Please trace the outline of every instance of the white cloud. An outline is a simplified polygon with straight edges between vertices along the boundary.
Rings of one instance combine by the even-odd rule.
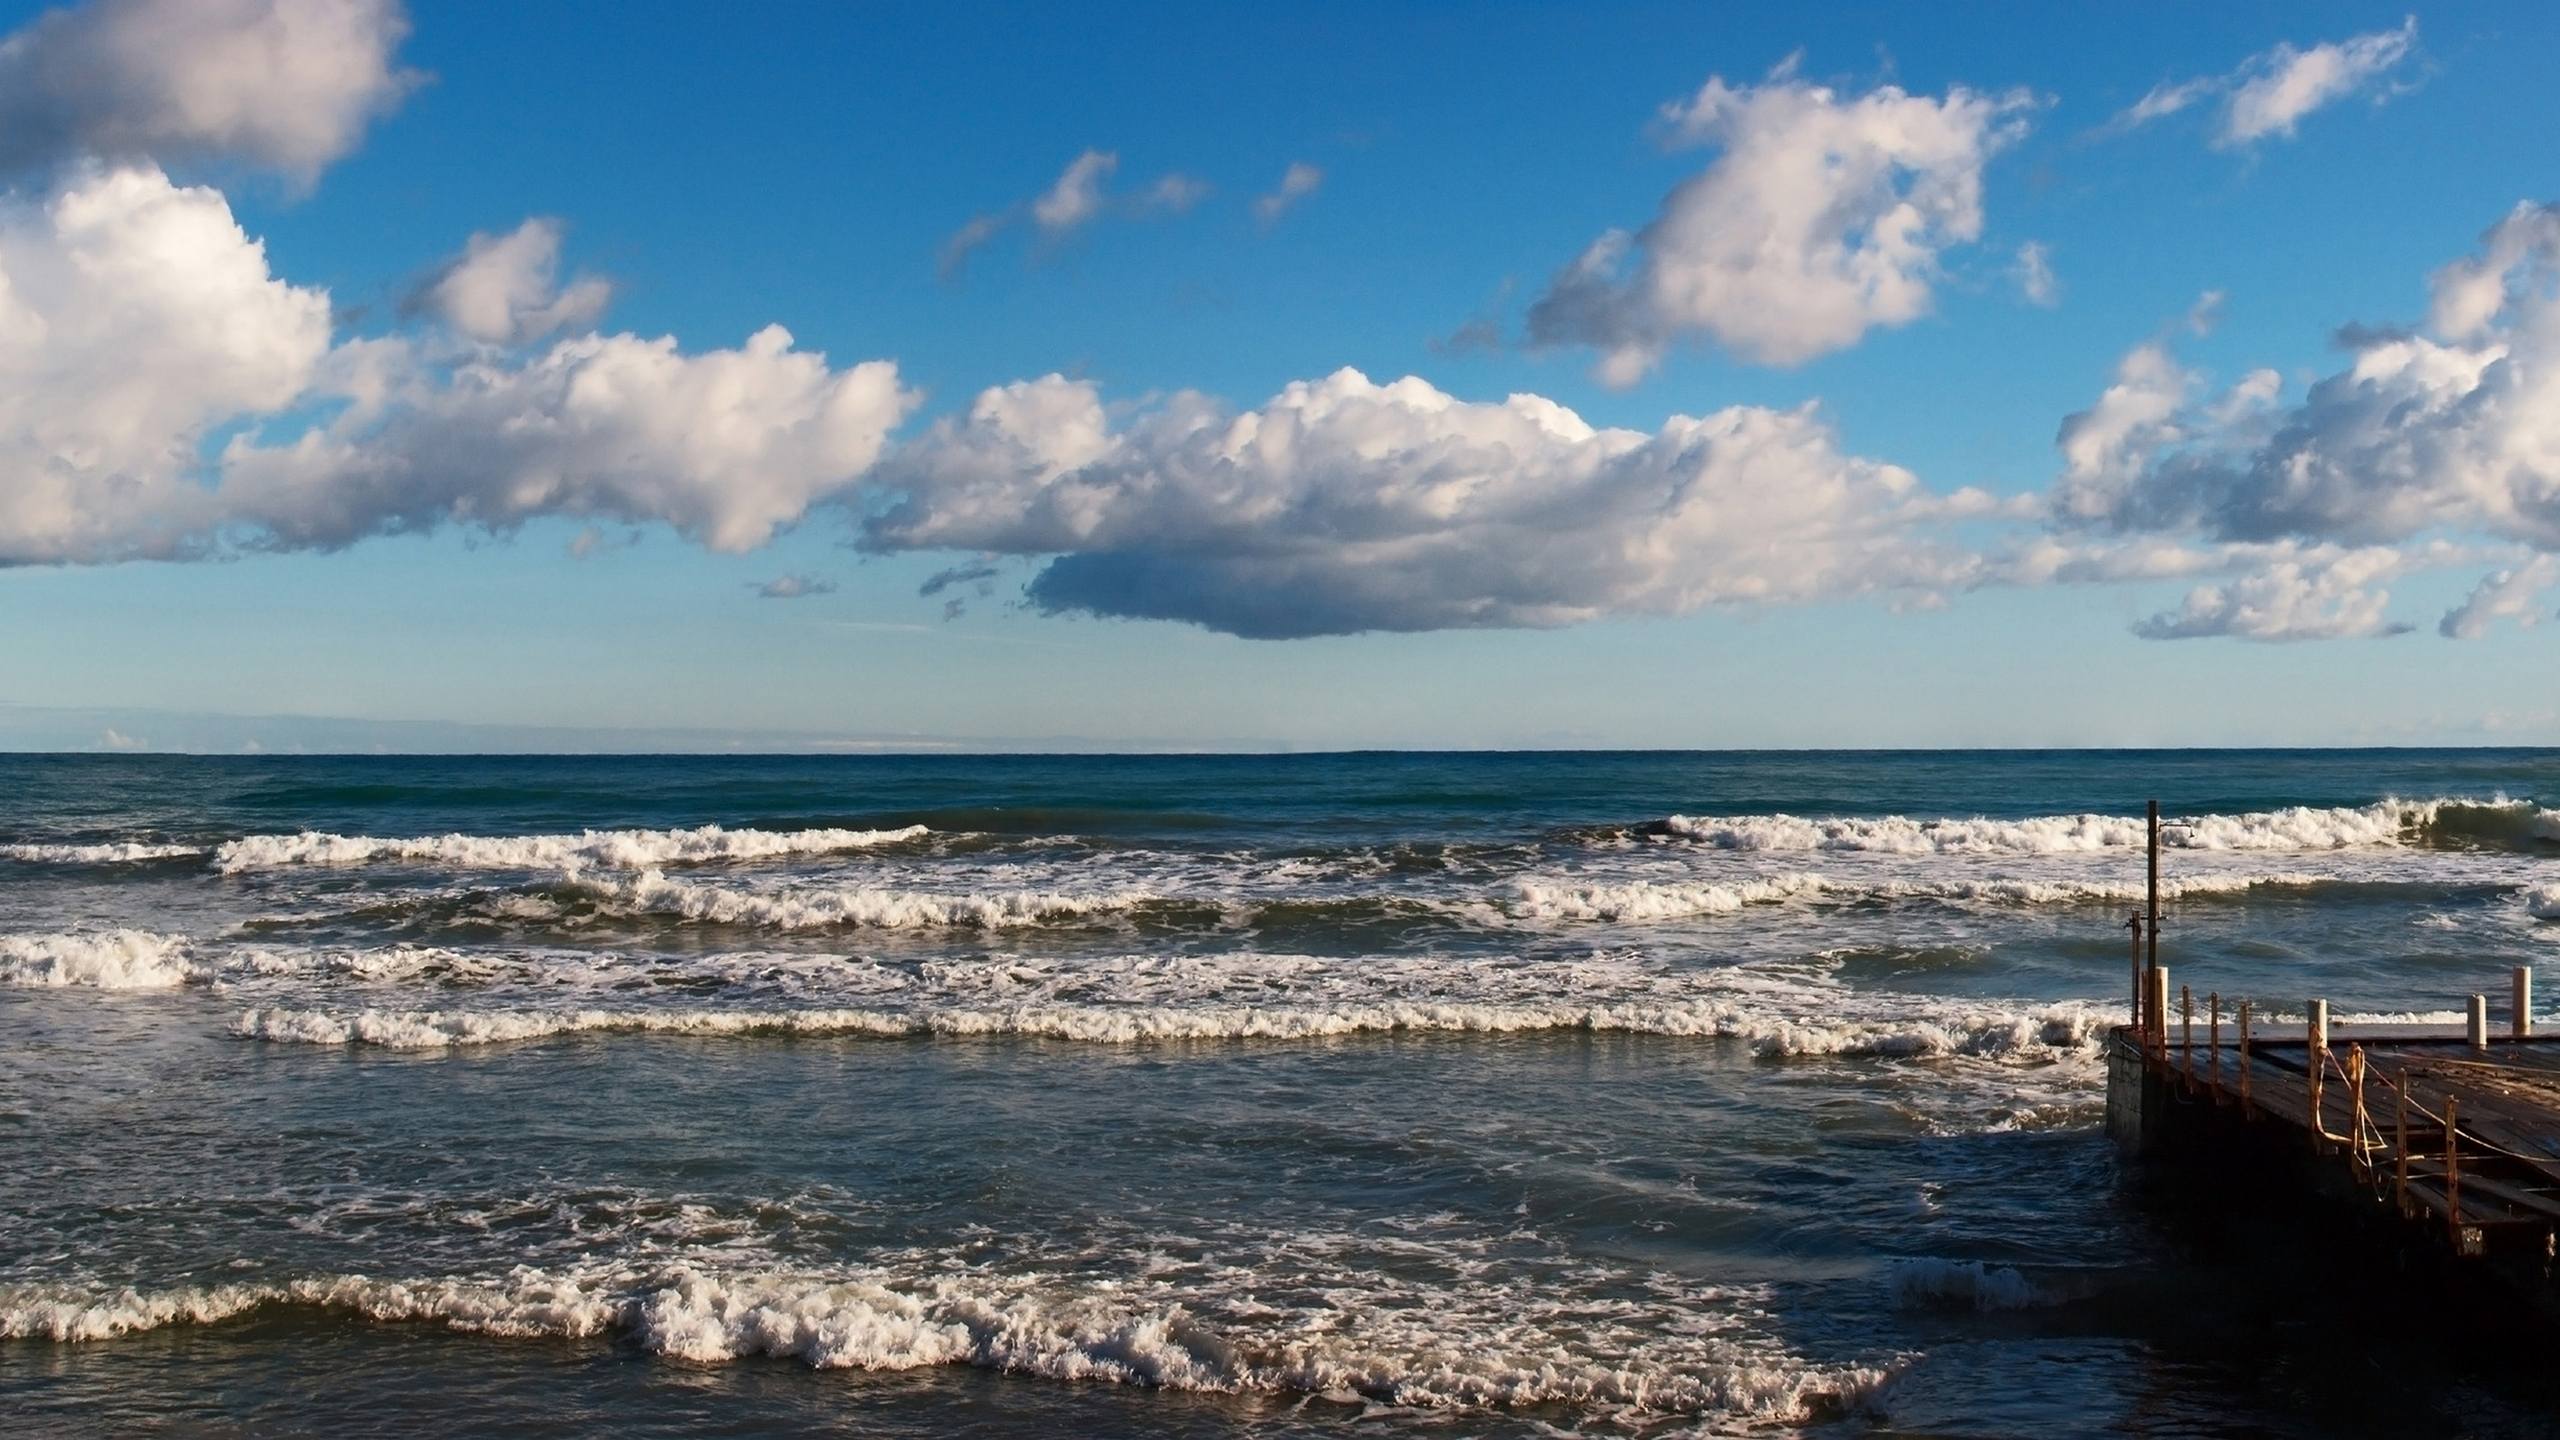
[[[2300,120],[2312,111],[2367,89],[2412,53],[2418,29],[2413,15],[2398,30],[2368,33],[2340,42],[2317,44],[2304,51],[2282,43],[2245,65],[2226,108],[2220,139],[2226,145],[2244,145],[2269,136],[2292,137]]]
[[[154,169],[130,168],[79,175],[49,197],[0,196],[0,563],[168,555],[200,543],[215,516],[212,500],[196,482],[199,445],[221,424],[286,408],[314,382],[330,349],[330,301],[323,290],[291,286],[269,274],[262,247],[242,231],[219,193],[174,185]]]
[[[216,191],[175,185],[156,170],[135,167],[77,175],[49,197],[0,199],[0,563],[84,562],[208,552],[230,541],[272,547],[345,545],[371,534],[453,523],[500,529],[543,514],[665,524],[715,549],[748,549],[856,483],[916,401],[887,361],[836,369],[770,327],[739,349],[686,354],[670,339],[581,334],[525,360],[490,351],[449,369],[406,338],[331,341],[329,295],[277,279]]]
[[[2292,138],[2301,120],[2319,108],[2368,92],[2380,101],[2394,92],[2387,77],[2415,52],[2418,26],[2412,15],[2400,27],[2301,48],[2282,42],[2248,59],[2228,74],[2160,84],[2117,115],[2105,129],[2118,133],[2181,112],[2202,101],[2219,97],[2223,103],[2213,143],[2222,148],[2246,146],[2268,138]]]
[[[2531,627],[2544,618],[2542,597],[2560,583],[2560,556],[2545,553],[2517,566],[2496,570],[2483,578],[2463,603],[2447,613],[2439,623],[2439,634],[2451,639],[2474,639],[2487,635],[2499,619],[2514,619],[2520,626]]]
[[[662,524],[717,551],[751,550],[860,479],[917,400],[886,360],[833,370],[822,355],[795,349],[788,331],[768,325],[738,349],[685,354],[672,339],[590,334],[564,340],[525,362],[475,361],[399,390],[381,411],[277,443],[237,437],[221,452],[219,496],[230,523],[256,527],[275,546],[331,548],[383,532],[427,529],[446,522],[500,530],[546,514]]]
[[[2521,204],[2484,235],[2477,251],[2436,271],[2426,328],[2351,324],[2336,333],[2349,362],[2294,395],[2273,369],[2256,369],[2217,391],[2155,339],[2134,347],[2097,403],[2064,421],[2058,439],[2064,466],[2048,498],[2063,555],[2101,535],[2198,546],[2239,578],[2197,590],[2180,610],[2153,617],[2139,632],[2160,639],[2219,633],[2270,640],[2397,632],[2408,627],[2386,619],[2380,581],[2392,575],[2489,562],[2500,566],[2437,625],[2447,638],[2477,637],[2502,618],[2532,623],[2541,596],[2560,582],[2560,209]]]
[[[1158,179],[1147,191],[1141,201],[1141,207],[1149,212],[1183,214],[1195,207],[1211,193],[1212,186],[1203,179],[1178,172],[1169,172]]]
[[[1305,162],[1291,162],[1275,189],[1256,198],[1253,207],[1256,219],[1265,226],[1272,225],[1304,199],[1316,193],[1324,178],[1324,171],[1316,165]]]
[[[2042,242],[2030,241],[2019,247],[2011,273],[2022,297],[2031,304],[2045,308],[2050,308],[2060,303],[2061,285],[2051,266],[2049,248]]]
[[[801,574],[785,574],[768,581],[750,584],[760,598],[773,599],[798,599],[833,593],[837,587],[833,582]]]
[[[1978,238],[1983,225],[1982,172],[1988,159],[2023,131],[2024,93],[1986,95],[1959,87],[1936,99],[1887,86],[1850,98],[1796,78],[1788,65],[1762,85],[1733,87],[1714,77],[1693,98],[1664,108],[1666,143],[1717,146],[1717,159],[1668,194],[1654,220],[1638,232],[1608,231],[1559,274],[1528,314],[1534,343],[1591,345],[1601,352],[1600,375],[1612,385],[1629,385],[1653,368],[1676,341],[1704,337],[1746,361],[1791,365],[1855,344],[1869,329],[1906,324],[1929,311],[1941,251]]]
[[[476,233],[469,238],[464,253],[448,262],[412,296],[411,307],[435,315],[462,336],[488,344],[519,345],[558,331],[592,327],[610,301],[612,287],[603,279],[581,276],[562,288],[556,276],[562,228],[555,219],[536,217],[503,235]]]
[[[973,217],[945,240],[938,254],[938,270],[945,280],[955,279],[964,268],[969,257],[978,249],[1001,233],[1010,222],[1011,216],[1001,213],[988,213]]]
[[[1119,164],[1116,153],[1088,149],[1071,162],[1049,189],[1031,203],[1030,213],[1034,223],[1045,232],[1057,235],[1082,225],[1094,218],[1102,209],[1104,188]]]
[[[2156,86],[2115,118],[2112,128],[2128,129],[2184,111],[2199,101],[2208,98],[2224,87],[2220,77],[2203,77],[2180,82],[2164,82]]]
[[[24,171],[84,157],[169,163],[226,159],[269,169],[305,183],[354,147],[367,123],[396,104],[415,79],[392,63],[408,24],[397,0],[93,0],[85,5],[48,12],[0,42],[0,170]]]
[[[132,736],[109,726],[100,733],[98,744],[101,749],[120,752],[133,752],[147,749],[149,742],[145,739]]]
[[[1177,394],[1116,422],[1091,384],[1054,376],[984,391],[966,416],[945,420],[887,460],[877,483],[897,498],[866,521],[866,547],[1055,556],[1028,585],[1027,600],[1039,609],[1180,620],[1255,638],[1469,627],[1560,626],[1611,613],[1676,614],[1719,603],[1785,603],[1889,591],[1916,595],[1973,583],[1980,562],[1931,530],[1997,509],[1981,494],[1933,495],[1902,469],[1845,454],[1813,411],[1731,408],[1702,418],[1675,417],[1654,433],[1594,429],[1565,407],[1530,394],[1491,404],[1460,401],[1413,377],[1382,385],[1350,370],[1291,385],[1261,408],[1237,412],[1198,394]]]
[[[1108,186],[1120,163],[1117,153],[1088,148],[1079,154],[1041,194],[1027,201],[975,216],[945,239],[938,253],[938,271],[945,280],[956,279],[977,250],[1015,226],[1027,223],[1052,240],[1062,237],[1111,213],[1138,218],[1186,215],[1212,192],[1208,181],[1182,172],[1167,172],[1141,192],[1115,199]]]
[[[2521,206],[2487,234],[2480,254],[2437,273],[2433,334],[2385,327],[2348,327],[2351,362],[2288,402],[2272,372],[2255,372],[2218,398],[2197,404],[2203,384],[2154,342],[2129,355],[2118,386],[2062,430],[2066,464],[2056,507],[2075,519],[2126,529],[2188,531],[2219,539],[2394,543],[2434,533],[2468,533],[2560,550],[2560,287],[2560,219],[2547,207]]]
[[[2412,627],[2387,617],[2388,593],[2377,584],[2404,570],[2404,557],[2387,547],[2344,551],[2312,561],[2280,560],[2235,581],[2192,589],[2179,609],[2155,615],[2133,627],[2139,637],[2153,640],[2226,637],[2262,642],[2284,642],[2402,634]]]

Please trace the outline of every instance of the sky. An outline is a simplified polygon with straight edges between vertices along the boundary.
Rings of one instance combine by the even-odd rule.
[[[490,6],[381,0],[97,0],[0,14],[0,748],[83,750],[742,750],[2560,744],[2560,91],[2560,12],[2545,6],[1004,5]]]

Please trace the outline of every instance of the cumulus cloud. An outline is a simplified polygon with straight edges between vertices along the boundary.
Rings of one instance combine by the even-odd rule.
[[[169,164],[206,160],[235,162],[273,171],[305,184],[354,147],[368,123],[394,106],[415,81],[392,60],[409,27],[397,0],[93,0],[85,5],[48,12],[0,42],[0,171],[24,172],[82,158]]]
[[[2494,571],[2484,577],[2461,605],[2446,613],[2437,626],[2441,635],[2453,639],[2475,639],[2487,635],[2498,620],[2507,619],[2529,628],[2544,618],[2543,596],[2560,583],[2560,556],[2544,553],[2520,565]]]
[[[1814,411],[1737,407],[1644,432],[1595,429],[1566,407],[1530,394],[1491,404],[1461,401],[1414,377],[1381,385],[1348,370],[1291,385],[1260,408],[1239,411],[1197,394],[1178,394],[1116,419],[1090,383],[1054,376],[991,389],[885,461],[878,484],[896,497],[868,517],[862,541],[871,550],[959,550],[1049,558],[1025,596],[1037,610],[1181,620],[1248,637],[1274,638],[1382,630],[1561,626],[1612,613],[1676,614],[1713,604],[1803,601],[1887,591],[1916,595],[1975,582],[1980,561],[1934,532],[1998,508],[1980,493],[1932,494],[1901,468],[1846,454]]]
[[[689,539],[725,553],[752,549],[861,478],[916,402],[889,361],[871,361],[836,371],[821,355],[796,349],[787,330],[769,325],[737,349],[684,354],[673,339],[591,334],[563,340],[526,361],[475,361],[397,391],[376,416],[359,406],[340,422],[279,443],[236,437],[221,452],[219,495],[230,523],[255,527],[272,546],[329,548],[375,535],[452,523],[502,530],[539,516],[561,515],[667,525]]]
[[[83,174],[48,196],[0,196],[0,563],[166,556],[200,545],[218,513],[197,479],[198,447],[217,426],[287,408],[314,384],[331,349],[330,304],[325,291],[291,285],[269,274],[262,247],[243,232],[222,196],[208,188],[176,186],[154,169],[128,168]]]
[[[2221,148],[2243,147],[2270,138],[2292,138],[2302,118],[2340,100],[2370,93],[2378,102],[2395,92],[2389,77],[2416,52],[2417,26],[2413,15],[2397,28],[2299,48],[2284,42],[2249,58],[2229,73],[2160,84],[2114,118],[2106,129],[2120,132],[2181,112],[2201,102],[2219,99],[2222,108],[2212,143]]]
[[[2153,616],[2133,627],[2138,637],[2156,640],[2226,637],[2262,642],[2284,642],[2403,634],[2413,627],[2387,617],[2389,594],[2378,583],[2401,572],[2406,562],[2398,552],[2387,547],[2342,551],[2311,560],[2278,560],[2229,583],[2201,586],[2189,592],[2180,608]]]
[[[2216,396],[2157,341],[2136,350],[2099,404],[2066,422],[2062,434],[2066,465],[2056,504],[2068,516],[2121,529],[2182,530],[2229,540],[2296,539],[2361,544],[2398,542],[2441,530],[2470,532],[2560,550],[2560,287],[2560,220],[2548,206],[2521,206],[2485,235],[2480,254],[2439,271],[2428,330],[2362,326],[2341,335],[2354,345],[2348,365],[2289,400],[2273,372],[2255,372]]]
[[[1982,173],[1988,160],[2024,130],[2025,93],[1984,94],[1958,87],[1937,98],[1886,86],[1849,98],[1795,77],[1791,62],[1758,86],[1731,86],[1714,77],[1693,97],[1664,107],[1661,132],[1671,147],[1714,146],[1717,159],[1670,192],[1643,230],[1606,232],[1558,274],[1528,314],[1531,340],[1544,345],[1589,345],[1601,353],[1599,373],[1611,385],[1630,385],[1652,369],[1675,342],[1701,337],[1746,360],[1786,366],[1847,347],[1873,328],[1903,325],[1928,312],[1941,253],[1982,233]]]
[[[600,278],[581,276],[562,287],[556,274],[563,226],[557,220],[536,216],[506,234],[473,233],[461,255],[448,262],[417,289],[408,303],[413,312],[431,313],[464,337],[490,344],[521,344],[561,330],[591,328],[611,299],[611,285]]]
[[[833,593],[837,588],[834,582],[801,574],[786,574],[761,583],[749,582],[759,597],[767,599],[798,599]]]
[[[2437,270],[2425,326],[2348,324],[2333,337],[2350,354],[2344,367],[2293,394],[2276,371],[2259,368],[2222,387],[2177,360],[2164,337],[2135,346],[2095,404],[2065,420],[2058,437],[2064,467],[2049,495],[2052,521],[2064,535],[2190,539],[2244,573],[2230,584],[2200,588],[2181,610],[2154,617],[2139,632],[2159,639],[2223,633],[2262,640],[2391,633],[2407,628],[2385,619],[2379,581],[2414,569],[2501,563],[2437,628],[2448,638],[2473,638],[2502,618],[2532,620],[2538,597],[2560,578],[2560,210],[2526,203],[2485,233],[2476,252]]]
[[[1286,169],[1281,179],[1273,190],[1255,198],[1253,208],[1256,219],[1266,227],[1274,224],[1301,201],[1315,193],[1322,184],[1324,173],[1320,167],[1306,162],[1293,162]]]
[[[773,326],[736,349],[686,354],[672,340],[583,333],[529,356],[492,350],[453,366],[403,337],[336,341],[326,292],[277,279],[217,191],[176,185],[154,168],[127,167],[79,174],[45,197],[0,199],[0,563],[79,562],[195,554],[235,543],[272,547],[337,547],[373,534],[455,523],[499,530],[545,514],[666,525],[715,549],[746,550],[857,483],[916,402],[887,361],[836,369]]]

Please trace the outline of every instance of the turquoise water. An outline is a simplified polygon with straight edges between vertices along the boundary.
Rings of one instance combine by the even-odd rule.
[[[0,758],[0,1410],[65,1434],[195,1426],[217,1433],[1225,1433],[1238,1429],[1456,1434],[1917,1433],[2319,1433],[2432,1416],[2448,1395],[2471,1430],[2536,1434],[2539,1406],[2490,1375],[2376,1362],[2336,1335],[2303,1352],[2282,1314],[2129,1187],[2101,1136],[2097,1040],[2129,989],[2123,919],[2142,889],[2141,800],[2168,814],[2166,959],[2177,979],[2280,1015],[2322,995],[2342,1014],[2441,1013],[2560,943],[2560,752],[2181,752],[1061,758]]]

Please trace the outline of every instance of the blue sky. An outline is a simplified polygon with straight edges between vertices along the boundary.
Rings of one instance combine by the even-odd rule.
[[[1541,6],[1007,7],[392,6],[377,0],[241,0],[191,7],[189,24],[293,37],[254,62],[175,25],[163,0],[0,10],[0,153],[8,188],[0,313],[0,483],[0,742],[39,748],[1351,747],[2560,742],[2560,458],[2547,327],[2553,161],[2560,18],[2544,7]],[[1865,212],[1838,252],[1787,252],[1784,267],[1880,264],[1879,206],[1944,204],[1888,275],[1920,299],[1843,298],[1864,317],[1825,334],[1809,290],[1661,239],[1694,186],[1704,243],[1774,255],[1805,236],[1748,233],[1754,206]],[[55,283],[60,257],[110,242],[61,218],[123,175],[118,226],[191,205],[180,270],[264,248],[231,309]],[[578,405],[575,376],[665,336],[681,368],[778,323],[822,378],[747,365],[725,390],[645,396],[575,453],[512,440]],[[1203,470],[1198,440],[1348,366],[1378,385],[1418,375],[1447,400],[1337,387],[1286,413],[1308,433],[1294,463]],[[2056,440],[2153,344],[2176,392],[2076,478]],[[1578,256],[1610,230],[1635,232],[1582,331],[1532,320]],[[2503,300],[2414,359],[2374,335],[2447,317],[2445,274],[2467,262]],[[855,433],[789,440],[863,361],[893,362]],[[466,268],[466,244],[542,220],[552,266]],[[1033,207],[1087,151],[1113,157],[1082,215],[1048,226]],[[981,390],[1054,375],[1036,424],[967,423]],[[1877,182],[1829,195],[1820,134],[1884,144]],[[1502,406],[1525,392],[1630,438],[1557,439]],[[84,85],[104,35],[164,52]],[[2435,398],[2426,416],[2346,404],[2399,384]],[[950,277],[936,259],[979,216],[1001,225]],[[368,365],[405,377],[375,410],[346,377]],[[1293,165],[1320,179],[1276,215],[1258,213]],[[987,457],[998,438],[1045,457],[1036,481]],[[2127,110],[2190,81],[2185,107],[2136,125]],[[2243,136],[2239,96],[2254,81],[2277,108]],[[2426,377],[2471,355],[2469,403]],[[2022,293],[2026,246],[2050,265],[2052,293]],[[1636,375],[1601,373],[1619,343],[1648,348]],[[1673,417],[1718,417],[1707,440],[1672,441]],[[2448,619],[2494,575],[2503,601]],[[1197,198],[1150,203],[1168,174]]]

